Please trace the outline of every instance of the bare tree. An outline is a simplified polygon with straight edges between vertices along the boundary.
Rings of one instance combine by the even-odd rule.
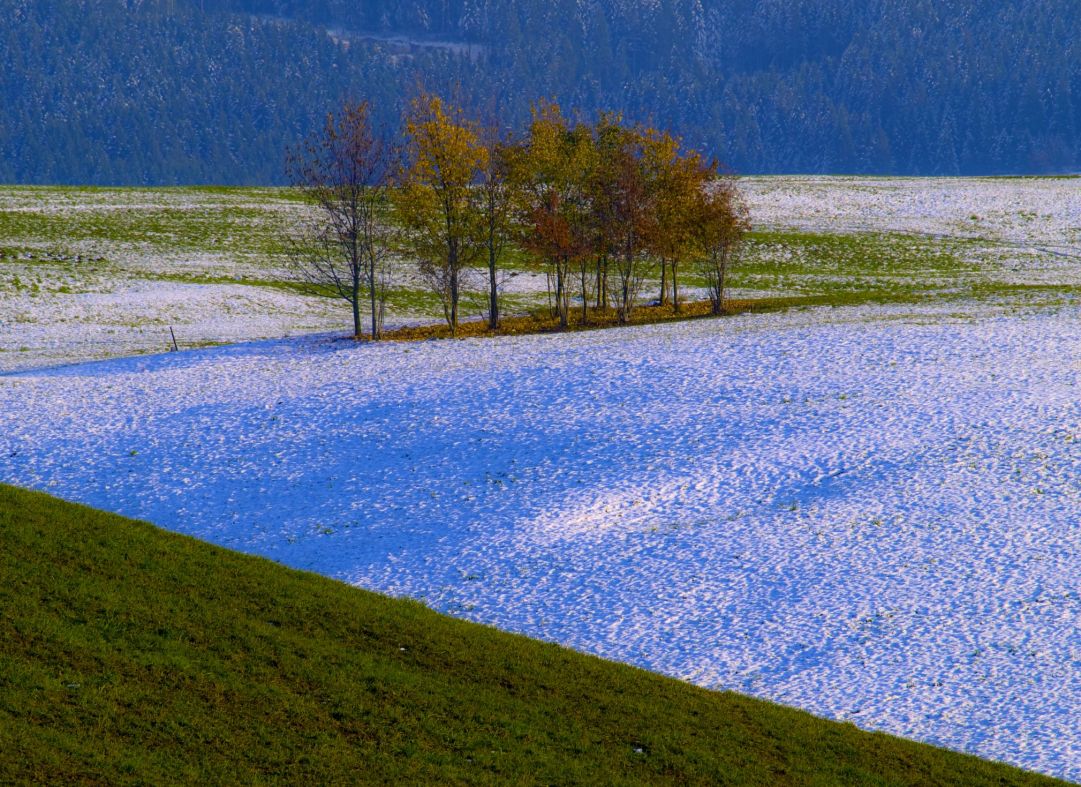
[[[373,129],[369,104],[363,101],[358,103],[346,103],[337,115],[329,114],[322,130],[287,153],[288,178],[316,210],[292,244],[295,265],[302,278],[318,291],[340,297],[351,304],[354,336],[359,339],[363,335],[361,318],[362,304],[367,300],[372,340],[381,336],[389,278],[390,237],[385,218],[390,182],[396,167],[397,150]]]

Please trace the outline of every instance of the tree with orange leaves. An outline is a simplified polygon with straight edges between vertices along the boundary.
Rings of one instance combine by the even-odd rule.
[[[591,170],[592,142],[589,127],[569,125],[555,102],[541,102],[534,106],[528,133],[517,160],[516,174],[520,201],[519,207],[522,244],[549,267],[556,281],[556,310],[561,328],[566,328],[569,320],[570,275],[574,263],[590,250],[588,174]]]
[[[715,182],[708,188],[701,191],[691,216],[695,241],[698,247],[700,271],[706,280],[713,315],[718,316],[724,313],[726,278],[746,232],[750,230],[750,220],[732,179],[724,179]]]

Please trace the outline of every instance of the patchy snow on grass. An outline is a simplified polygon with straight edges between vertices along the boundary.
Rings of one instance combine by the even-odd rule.
[[[944,243],[955,254],[978,266],[984,278],[1007,284],[1081,286],[1081,178],[1059,177],[1013,178],[890,178],[799,176],[795,177],[753,177],[740,179],[740,185],[756,227],[818,233],[896,233]]]
[[[0,372],[114,357],[170,350],[173,336],[181,347],[238,342],[254,337],[277,336],[341,328],[341,305],[328,299],[304,298],[270,289],[236,285],[205,285],[168,282],[139,281],[129,284],[116,284],[101,292],[57,293],[45,298],[21,293],[0,300]]]
[[[171,340],[167,327],[174,326],[181,347],[287,336],[305,332],[349,331],[352,313],[344,299],[313,297],[301,291],[302,277],[285,250],[287,237],[312,211],[285,189],[200,188],[102,189],[0,186],[0,372],[161,351]],[[442,312],[435,297],[425,289],[408,260],[395,260],[392,278],[395,290],[388,311],[388,326],[440,320]],[[508,310],[542,302],[547,289],[546,276],[536,271],[508,270],[500,282]],[[487,291],[486,271],[471,270],[464,283],[476,294]],[[466,317],[477,318],[476,296],[462,305]]]
[[[1043,245],[1053,248],[1070,245],[1076,253],[1081,242],[1081,178],[897,178],[800,176],[792,177],[747,177],[739,182],[756,225],[815,231],[896,232]]]
[[[283,239],[310,210],[284,189],[102,189],[0,187],[0,372],[162,350],[169,325],[179,328],[180,346],[271,338],[308,331],[347,331],[350,323],[348,306],[342,301],[305,296],[296,291],[297,275],[284,252]],[[1048,301],[1076,300],[1081,284],[1081,181],[1066,179],[930,179],[771,177],[740,180],[758,233],[732,271],[732,297],[876,291],[878,298],[897,297],[901,291],[995,295],[1005,286],[1048,288],[1037,293],[1013,292],[1011,298]],[[396,294],[387,312],[390,325],[440,319],[441,311],[403,259],[395,269]],[[503,280],[507,313],[546,304],[546,275],[514,259]],[[704,283],[686,263],[680,276],[687,297]],[[659,294],[654,269],[641,291],[646,302]],[[485,275],[476,269],[468,284],[477,294],[485,291]],[[483,308],[473,296],[466,313],[474,318]]]
[[[808,311],[566,335],[375,345],[318,337],[223,347],[0,376],[0,477],[372,589],[422,599],[436,609],[719,688],[747,692],[838,719],[1081,780],[1081,397],[1081,313],[1071,309],[1018,317],[863,308]]]

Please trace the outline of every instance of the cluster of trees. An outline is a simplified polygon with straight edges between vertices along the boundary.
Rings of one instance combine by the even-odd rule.
[[[726,274],[749,223],[733,180],[720,174],[717,166],[668,132],[626,123],[615,113],[601,113],[595,122],[571,122],[552,100],[534,104],[526,131],[518,136],[494,121],[482,122],[434,93],[420,93],[405,112],[400,145],[375,128],[368,103],[349,104],[326,120],[323,130],[288,155],[291,180],[317,209],[302,238],[293,244],[298,268],[309,282],[347,300],[352,305],[354,334],[362,335],[362,310],[368,310],[370,337],[381,335],[392,255],[415,261],[420,278],[438,296],[452,334],[457,332],[462,294],[473,271],[486,269],[489,327],[498,328],[501,263],[509,247],[522,251],[548,274],[550,304],[562,328],[569,326],[573,300],[579,301],[581,323],[588,323],[592,312],[614,312],[620,324],[629,321],[647,275],[660,273],[659,303],[680,311],[679,274],[690,264],[707,284],[713,314],[723,313]]]

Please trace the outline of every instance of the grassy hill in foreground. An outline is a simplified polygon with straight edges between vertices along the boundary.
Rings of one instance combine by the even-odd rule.
[[[418,603],[387,598],[44,495],[0,486],[0,782],[333,782],[653,782],[665,780],[738,784],[1044,784],[1052,781],[995,763],[815,718],[809,714],[733,694],[711,692],[640,670],[436,614]]]

